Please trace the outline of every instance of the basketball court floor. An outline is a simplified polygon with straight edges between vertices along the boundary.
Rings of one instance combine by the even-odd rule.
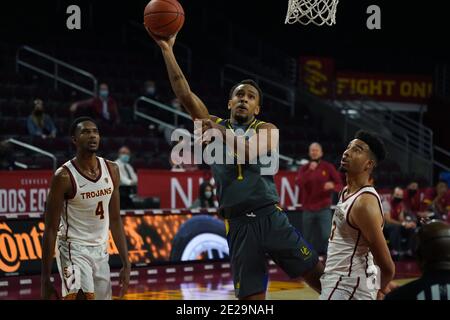
[[[133,268],[131,275],[129,291],[125,298],[129,300],[234,300],[233,284],[229,267],[229,263],[224,262],[206,263],[201,263],[139,268]],[[318,295],[301,280],[295,281],[291,280],[277,267],[273,263],[269,263],[269,269],[270,277],[267,298],[271,300],[318,300]],[[39,299],[40,291],[40,275],[31,276],[13,276],[0,279],[0,300],[28,300]],[[396,282],[400,285],[407,283],[418,277],[420,273],[414,261],[396,262]],[[119,294],[118,278],[118,270],[111,271],[114,299]],[[60,281],[59,276],[54,274],[55,287],[60,291]]]

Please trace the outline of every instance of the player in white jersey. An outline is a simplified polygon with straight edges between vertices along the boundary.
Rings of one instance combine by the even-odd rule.
[[[382,231],[384,222],[380,198],[375,189],[369,184],[369,179],[376,165],[385,158],[386,151],[383,142],[373,134],[363,131],[359,131],[343,153],[340,169],[346,173],[347,185],[339,196],[339,201],[334,212],[324,273],[321,278],[321,300],[372,300],[380,298],[395,286],[391,281],[394,277],[395,267]]]
[[[41,298],[48,299],[57,293],[50,280],[55,243],[57,247],[56,253],[58,269],[62,280],[62,294],[65,299],[112,299],[108,251],[109,229],[117,246],[123,266],[120,272],[121,298],[126,292],[128,287],[130,272],[130,265],[124,230],[120,214],[119,186],[120,178],[118,168],[115,163],[96,156],[100,141],[100,137],[97,126],[93,120],[86,117],[75,119],[70,130],[73,142],[76,147],[76,156],[57,170],[52,180],[45,214],[45,228],[43,240],[42,270],[41,277]]]

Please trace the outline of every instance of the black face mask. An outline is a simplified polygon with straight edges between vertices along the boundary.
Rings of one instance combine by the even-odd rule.
[[[409,197],[413,197],[417,192],[417,190],[415,189],[409,189],[408,192]]]
[[[402,200],[402,198],[394,197],[393,198],[393,202],[397,204],[401,202]]]

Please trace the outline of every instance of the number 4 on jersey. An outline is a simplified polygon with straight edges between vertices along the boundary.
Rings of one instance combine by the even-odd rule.
[[[98,217],[99,215],[101,220],[104,219],[104,214],[103,205],[102,201],[100,201],[97,206],[95,213]]]

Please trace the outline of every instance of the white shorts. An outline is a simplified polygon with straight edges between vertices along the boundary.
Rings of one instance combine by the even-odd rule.
[[[77,294],[80,289],[86,294],[92,296],[97,300],[112,300],[112,293],[109,262],[109,255],[107,251],[107,244],[96,246],[85,246],[58,239],[56,257],[58,268],[62,282],[62,296],[65,297],[70,294]]]
[[[323,274],[320,279],[321,283],[321,294],[319,298],[321,300],[376,300],[378,289],[369,289],[367,286],[367,278],[365,275],[361,276],[351,276],[351,277],[333,274]]]

